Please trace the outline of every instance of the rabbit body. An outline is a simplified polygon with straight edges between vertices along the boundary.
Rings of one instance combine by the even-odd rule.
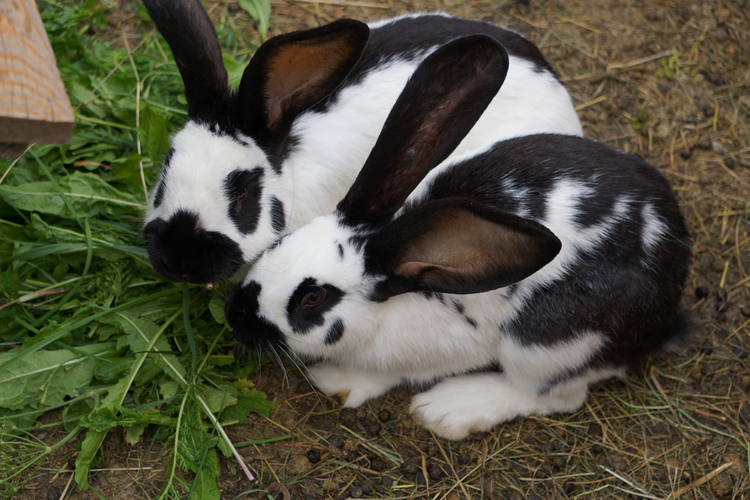
[[[418,14],[372,23],[368,33],[366,25],[346,19],[320,28],[273,38],[257,50],[236,93],[229,93],[220,52],[210,20],[195,0],[176,2],[144,0],[154,20],[172,48],[186,84],[190,121],[173,139],[160,179],[148,202],[144,231],[149,255],[155,270],[170,280],[203,283],[229,278],[245,264],[253,261],[285,231],[295,229],[332,210],[351,185],[376,140],[387,115],[416,66],[435,49],[465,34],[486,33],[508,46],[511,61],[506,84],[471,133],[454,151],[458,155],[505,138],[543,132],[582,135],[581,124],[566,90],[536,47],[519,35],[487,23],[454,18],[441,14]],[[288,56],[291,61],[288,65],[278,62]],[[190,29],[203,35],[195,38]],[[338,59],[327,62],[333,53]]]
[[[419,175],[411,170],[430,149],[416,146],[436,133],[443,134],[437,144],[460,141],[453,115],[414,120],[408,107],[440,73],[440,60],[448,65],[468,56],[447,46],[423,63],[424,69],[396,104],[359,178],[333,214],[314,219],[310,224],[284,237],[263,255],[227,300],[225,313],[239,344],[254,351],[280,350],[309,363],[310,381],[327,394],[342,394],[345,406],[355,407],[399,384],[435,385],[414,397],[410,409],[425,426],[453,440],[518,416],[573,411],[581,407],[592,383],[625,375],[627,368],[687,329],[680,302],[691,254],[689,237],[669,185],[654,167],[635,157],[583,138],[546,134],[504,140],[440,164],[450,148],[426,160]],[[457,94],[442,98],[448,107],[462,96],[491,91],[462,88],[480,77],[468,76],[434,84],[455,87]],[[413,131],[399,145],[403,123],[419,123]],[[484,42],[475,40],[478,62],[488,59]],[[381,158],[396,158],[392,166]]]

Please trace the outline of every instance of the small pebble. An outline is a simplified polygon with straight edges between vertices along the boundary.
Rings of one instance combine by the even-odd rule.
[[[378,419],[382,422],[386,422],[390,420],[391,418],[391,414],[389,410],[385,409],[381,410],[378,414]]]
[[[591,452],[595,455],[599,455],[603,452],[603,448],[598,444],[594,444],[591,448]]]
[[[680,153],[680,156],[685,160],[689,159],[692,155],[691,151],[689,150],[685,150]]]
[[[700,300],[705,298],[709,296],[709,291],[707,287],[703,286],[697,286],[695,290],[695,294],[696,298]]]
[[[370,468],[375,471],[378,472],[382,472],[386,467],[385,463],[382,460],[376,459],[371,462]]]
[[[316,464],[320,461],[321,457],[320,451],[316,449],[312,449],[308,451],[307,456],[308,459],[311,463]]]
[[[393,480],[389,477],[387,476],[383,476],[380,480],[380,485],[390,488],[393,484]]]
[[[363,493],[362,489],[359,487],[355,487],[353,488],[352,488],[349,494],[351,498],[358,498],[362,497]]]
[[[543,451],[546,453],[550,453],[555,451],[555,443],[553,442],[548,442],[543,445]]]
[[[722,26],[716,29],[715,34],[716,40],[719,42],[723,42],[727,40],[728,38],[728,33],[726,27]]]
[[[722,86],[727,84],[727,82],[723,76],[720,73],[716,72],[709,72],[706,76],[713,84],[718,86]]]
[[[361,490],[364,495],[369,495],[372,491],[373,486],[371,481],[368,481],[361,484],[360,485]]]
[[[380,423],[376,422],[375,422],[370,425],[368,430],[371,435],[376,435],[381,433],[382,427]]]
[[[720,155],[725,155],[729,153],[728,147],[716,139],[711,142],[711,149],[716,153]]]
[[[410,457],[405,460],[402,465],[402,470],[408,473],[416,473],[419,469],[416,458]]]
[[[438,481],[444,477],[445,476],[444,472],[441,467],[437,466],[438,465],[434,465],[430,467],[429,466],[428,473],[430,480],[434,481]]]
[[[565,459],[561,457],[556,457],[553,461],[553,465],[558,469],[563,469],[565,465]]]
[[[725,159],[725,163],[728,168],[733,169],[735,165],[734,159],[730,157]]]
[[[471,461],[471,457],[469,454],[465,453],[458,455],[458,459],[461,464],[467,464]]]

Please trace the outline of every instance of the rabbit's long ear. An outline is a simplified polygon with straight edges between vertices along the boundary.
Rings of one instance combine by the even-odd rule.
[[[470,131],[501,87],[508,70],[508,55],[500,43],[488,36],[472,35],[450,42],[437,50],[423,61],[409,80],[386,120],[384,127],[363,168],[347,194],[337,207],[348,224],[354,225],[364,222],[379,224],[389,220],[428,172],[448,157]]]
[[[375,300],[384,300],[391,296],[412,291],[426,291],[456,294],[480,293],[506,286],[530,276],[551,261],[562,247],[559,239],[541,224],[499,211],[487,205],[465,198],[444,198],[429,202],[407,212],[381,229],[368,241],[365,253],[367,266],[372,274],[388,276],[386,280],[377,285]]]
[[[183,80],[188,107],[188,115],[193,119],[211,110],[213,104],[229,94],[227,71],[223,64],[222,55],[217,35],[208,15],[199,0],[142,0],[156,26],[169,45]]]
[[[251,133],[265,130],[273,134],[286,134],[297,116],[326,97],[341,84],[359,59],[369,38],[369,27],[364,23],[350,19],[342,19],[321,27],[277,36],[269,40],[258,49],[244,73],[239,88],[240,111],[244,127]]]

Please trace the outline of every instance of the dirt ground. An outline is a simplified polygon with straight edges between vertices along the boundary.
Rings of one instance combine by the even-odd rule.
[[[407,412],[411,389],[397,389],[357,410],[341,410],[335,402],[315,393],[293,369],[266,365],[254,380],[279,406],[270,419],[254,416],[248,425],[230,432],[234,441],[292,435],[277,442],[240,449],[259,479],[251,484],[231,461],[222,460],[221,498],[345,499],[350,498],[501,499],[628,498],[750,499],[750,361],[750,39],[750,2],[746,0],[571,0],[469,1],[451,0],[401,1],[275,0],[269,35],[315,26],[345,16],[370,21],[414,11],[442,9],[454,15],[497,23],[518,31],[539,45],[572,93],[588,137],[641,156],[661,169],[673,186],[694,239],[695,261],[686,289],[686,303],[695,313],[698,333],[686,348],[651,360],[626,381],[611,382],[595,388],[585,406],[575,414],[519,419],[459,442],[441,440],[417,426]],[[150,499],[159,493],[164,465],[151,435],[132,447],[110,432],[98,471],[91,474],[91,483],[105,498]],[[52,458],[17,498],[58,499],[72,474],[54,471],[71,469],[74,461],[72,446]],[[214,20],[226,16],[240,26],[253,24],[231,1],[205,1]],[[140,36],[131,6],[109,18],[120,20],[133,38]],[[96,499],[94,492],[77,492],[70,488],[64,498]]]

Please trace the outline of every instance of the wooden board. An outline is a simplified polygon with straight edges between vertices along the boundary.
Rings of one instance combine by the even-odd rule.
[[[52,143],[67,143],[75,128],[73,112],[58,70],[53,52],[34,1],[30,0],[0,0],[0,155],[7,157],[16,155],[18,149],[35,142]]]

